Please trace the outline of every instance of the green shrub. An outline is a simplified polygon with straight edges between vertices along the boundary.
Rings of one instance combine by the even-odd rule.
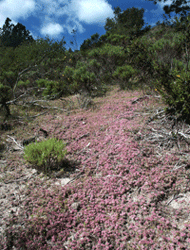
[[[130,37],[125,35],[116,34],[112,34],[112,32],[107,38],[108,42],[112,45],[120,46],[124,46],[129,43]]]
[[[152,88],[153,87],[149,84],[153,76],[154,72],[153,66],[152,63],[152,56],[150,52],[151,46],[151,42],[144,38],[139,38],[133,41],[132,41],[131,45],[126,48],[127,59],[126,63],[130,65],[135,69],[136,69],[138,73],[138,79],[139,85],[141,82],[141,87],[143,87],[148,84],[150,88],[151,87]]]
[[[168,82],[164,82],[160,84],[159,91],[163,97],[166,103],[170,107],[166,110],[171,113],[178,116],[183,119],[187,121],[186,122],[190,123],[190,72],[186,72],[185,70],[183,71],[173,71],[173,79],[175,79]]]
[[[115,72],[113,73],[113,77],[118,78],[120,80],[119,85],[121,89],[132,89],[134,87],[132,81],[130,80],[133,76],[133,78],[137,75],[138,71],[131,66],[129,65],[123,65],[125,66],[117,67],[117,68]]]
[[[74,68],[72,67],[66,66],[62,74],[62,77],[67,86],[68,90],[68,93],[73,94],[74,94],[78,91],[79,87],[77,82],[73,80]]]
[[[12,95],[12,91],[10,87],[1,83],[0,84],[0,109],[3,108],[5,109],[6,113],[6,115],[10,115],[10,110],[9,105],[6,104],[6,102],[7,102],[11,99]]]
[[[185,67],[185,64],[181,61],[174,58],[172,63],[172,67],[177,70],[181,72]]]
[[[91,59],[88,63],[89,67],[93,69],[91,70],[97,71],[98,71],[98,73],[101,68],[101,64],[95,59]]]
[[[168,106],[167,111],[172,114],[177,116],[178,119],[184,120],[188,123],[190,123],[190,82],[189,59],[189,54],[190,34],[189,30],[190,26],[190,17],[188,17],[185,24],[186,29],[184,29],[183,33],[180,37],[182,50],[185,54],[181,57],[181,61],[176,58],[174,53],[170,55],[170,60],[166,61],[167,60],[153,60],[155,74],[157,81],[157,87],[156,87],[161,94],[165,101]],[[162,51],[162,55],[167,54],[169,49]]]
[[[78,62],[74,71],[73,76],[74,81],[78,83],[81,89],[82,89],[86,91],[90,94],[93,88],[93,87],[96,83],[96,77],[94,72],[90,72],[88,69],[88,66],[83,62]]]
[[[39,172],[43,172],[46,174],[51,173],[52,171],[61,169],[61,165],[67,152],[65,149],[65,144],[61,141],[57,140],[56,138],[52,138],[41,142],[32,143],[25,147],[24,152],[24,157],[27,162],[33,165],[33,167],[37,169]]]
[[[126,55],[123,47],[121,46],[116,46],[109,44],[104,44],[104,46],[100,48],[96,48],[89,51],[88,56],[91,58],[98,58],[102,63],[118,65],[122,65],[124,62],[126,58]]]
[[[24,81],[20,80],[21,81],[18,81],[17,87],[21,87],[22,89],[22,87],[26,89],[29,85],[30,83],[30,81],[28,80]]]
[[[36,80],[36,84],[37,83],[39,88],[46,88],[43,91],[42,95],[45,96],[53,96],[58,94],[59,92],[60,96],[63,94],[64,86],[64,84],[62,84],[58,81],[53,81],[46,79],[38,79],[40,80]]]

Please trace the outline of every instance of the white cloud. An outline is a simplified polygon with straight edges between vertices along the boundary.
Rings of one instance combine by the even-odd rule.
[[[50,23],[46,25],[41,29],[41,34],[46,35],[53,36],[57,36],[61,33],[63,32],[63,28],[60,24],[56,23]]]
[[[4,0],[0,1],[0,27],[2,27],[4,23],[6,18],[9,17],[15,24],[21,20],[18,19],[25,19],[30,16],[30,18],[35,18],[35,27],[42,35],[46,34],[52,36],[57,36],[65,31],[71,32],[73,29],[77,29],[78,33],[83,33],[85,30],[83,26],[85,24],[98,24],[103,25],[108,17],[112,17],[114,16],[111,4],[108,3],[107,0]],[[43,27],[40,30],[39,26]]]
[[[174,1],[171,0],[169,0],[165,2],[158,2],[158,6],[159,4],[162,8],[166,5],[172,5],[170,4]]]
[[[83,33],[85,30],[82,23],[91,24],[104,24],[107,17],[112,17],[114,16],[112,8],[110,4],[105,0],[71,0],[73,1],[65,0],[38,0],[37,10],[36,15],[39,16],[44,27],[41,30],[41,34],[47,33],[45,34],[51,35],[54,33],[51,27],[53,27],[53,23],[50,27],[50,24],[47,25],[47,21],[51,23],[55,22],[63,27],[63,29],[57,27],[54,34],[62,33],[66,29],[70,34],[74,28],[80,33]],[[37,14],[40,10],[40,15]]]
[[[19,17],[25,18],[35,10],[35,0],[4,0],[0,2],[0,11],[1,9],[0,18],[0,25],[1,27],[4,23],[6,18],[8,17],[11,19],[16,19],[21,18]]]
[[[71,8],[76,14],[79,20],[88,24],[103,22],[105,22],[106,18],[109,17],[113,17],[113,11],[111,6],[107,1],[103,0],[73,0],[71,3]]]
[[[77,30],[78,33],[83,33],[85,30],[81,23],[77,20],[73,18],[68,18],[65,25],[63,26],[67,29],[68,33],[72,34],[70,33],[74,30],[73,29]]]

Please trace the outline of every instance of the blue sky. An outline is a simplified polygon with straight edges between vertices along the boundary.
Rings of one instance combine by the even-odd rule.
[[[145,23],[154,26],[158,20],[162,21],[164,12],[163,9],[164,4],[170,4],[171,0],[165,3],[159,3],[155,5],[152,1],[140,0],[63,0],[0,0],[0,27],[2,27],[5,22],[5,18],[9,17],[15,25],[19,22],[25,26],[27,30],[29,30],[34,39],[48,35],[51,39],[60,40],[64,37],[67,43],[66,48],[71,47],[70,42],[74,38],[71,33],[73,29],[77,30],[76,38],[78,49],[84,40],[97,32],[101,35],[105,34],[104,24],[105,25],[106,18],[110,17],[110,18],[114,17],[113,11],[115,7],[119,6],[122,11],[132,7],[141,8],[145,8],[144,19]]]

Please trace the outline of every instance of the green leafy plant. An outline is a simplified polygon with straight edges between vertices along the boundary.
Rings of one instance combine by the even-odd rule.
[[[154,71],[152,63],[152,58],[150,52],[150,50],[152,46],[152,42],[144,37],[133,40],[131,43],[126,49],[126,64],[130,65],[135,69],[137,74],[136,77],[138,77],[138,83],[141,88],[145,88],[145,85],[150,87],[148,88],[152,88],[152,84],[151,81],[153,77]],[[135,85],[137,85],[136,82]]]
[[[43,172],[46,174],[50,173],[55,170],[59,170],[61,167],[61,163],[62,163],[67,152],[65,149],[65,144],[61,141],[60,141],[55,138],[53,138],[40,142],[32,143],[25,147],[24,152],[24,157],[27,162],[33,165],[33,167],[37,169],[39,172]]]
[[[28,85],[29,87],[30,81],[28,80],[24,81],[20,80],[20,82],[19,80],[17,86],[23,88],[27,89]]]
[[[186,120],[186,122],[190,123],[190,72],[180,71],[180,72],[175,71],[175,78],[169,82],[165,83],[162,83],[162,86],[160,86],[159,90],[163,97],[165,101],[168,105],[169,107],[167,110],[171,113],[180,117]]]
[[[74,72],[73,77],[74,81],[78,83],[80,86],[80,88],[84,90],[89,92],[89,95],[91,92],[94,84],[95,86],[96,82],[96,77],[94,72],[90,72],[88,69],[88,65],[87,67],[86,63],[80,62],[78,62],[76,66],[76,68]]]
[[[40,80],[36,80],[36,82],[40,88],[45,87],[45,88],[42,94],[44,96],[48,96],[57,95],[58,93],[62,94],[62,85],[61,83],[57,81],[53,81],[46,79],[38,79]]]
[[[131,66],[129,65],[123,65],[125,66],[117,67],[117,68],[115,72],[113,73],[113,77],[118,78],[120,80],[119,85],[121,89],[132,89],[134,87],[132,81],[130,80],[133,76],[133,78],[137,75],[138,71]]]
[[[11,19],[7,17],[3,26],[3,28],[0,28],[1,32],[1,46],[14,47],[14,48],[18,46],[23,42],[33,42],[34,40],[32,36],[30,35],[30,31],[26,30],[26,27],[18,22],[16,26],[15,25],[10,23],[11,21]]]
[[[8,103],[7,105],[7,101],[11,98],[12,92],[10,87],[6,85],[3,85],[1,82],[0,85],[0,106],[1,104],[0,108],[4,108],[6,112],[7,117],[9,114],[10,116],[10,109]]]
[[[72,67],[66,66],[63,72],[62,71],[62,75],[61,77],[67,87],[67,94],[75,94],[79,89],[79,85],[77,81],[74,81],[73,76],[75,69]]]
[[[190,123],[190,81],[189,60],[190,56],[189,55],[189,50],[190,34],[188,30],[190,26],[190,17],[187,17],[186,24],[187,28],[184,32],[183,40],[181,42],[184,53],[183,60],[180,61],[175,59],[171,60],[171,59],[167,62],[164,60],[161,61],[157,60],[154,61],[154,68],[157,75],[157,87],[156,87],[161,94],[165,101],[168,106],[167,111],[173,115],[177,115],[178,119],[182,119],[189,123]]]

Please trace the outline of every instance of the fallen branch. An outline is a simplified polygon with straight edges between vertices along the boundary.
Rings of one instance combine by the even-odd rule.
[[[33,116],[27,116],[27,119],[35,118],[41,115],[43,115],[47,113],[49,111],[44,111],[46,112],[43,112]],[[25,118],[20,116],[17,116],[17,119],[22,120],[26,119]]]
[[[31,102],[33,101],[22,104],[17,104],[17,106],[27,107],[28,108],[32,106],[36,106],[41,108],[42,109],[51,109],[65,111],[68,109],[63,109],[56,107],[43,106],[37,103],[36,102],[36,101]],[[41,102],[46,102],[42,100],[41,100]],[[29,104],[31,105],[26,105]]]
[[[25,148],[19,144],[14,138],[8,135],[6,136],[13,140],[14,143],[22,150]]]
[[[84,173],[85,165],[80,172],[79,174],[78,174],[73,178],[66,184],[64,185],[66,185],[72,182],[76,179],[81,175],[82,175],[83,171]]]
[[[166,206],[168,206],[173,200],[184,197],[183,195],[175,194],[174,194],[172,198],[166,203]]]
[[[147,122],[147,124],[151,122],[156,119],[160,119],[165,118],[165,110],[160,109],[162,110],[159,109],[155,112],[157,113],[150,117],[149,118]]]
[[[16,182],[25,181],[34,176],[37,176],[37,173],[34,173],[34,174],[26,176],[26,177],[15,180],[7,181],[8,182],[5,181],[4,183],[0,183],[0,186],[12,183]]]
[[[47,111],[43,112],[33,116],[29,116],[28,118],[35,118],[41,115],[43,115],[47,113]]]
[[[91,133],[86,133],[88,134],[85,134],[76,139],[76,141],[77,141],[81,139],[89,136],[90,134]]]
[[[147,98],[150,98],[148,97],[150,96],[146,95],[142,97],[140,97],[131,102],[133,104],[134,104]]]

